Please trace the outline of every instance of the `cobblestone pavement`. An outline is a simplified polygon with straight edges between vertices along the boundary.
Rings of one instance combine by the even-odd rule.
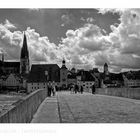
[[[140,121],[140,100],[136,100],[132,99],[117,97],[113,96],[99,95],[93,95],[89,93],[79,94],[70,94],[70,92],[58,92],[56,97],[52,97],[46,98],[44,102],[42,103],[34,117],[33,121],[31,122],[49,123],[47,122],[54,123],[58,122],[63,123],[139,123]]]
[[[58,93],[57,95],[60,114],[60,122],[67,123],[139,123],[140,121],[140,101],[138,100],[131,99],[118,97],[112,96],[100,95],[96,95],[88,94],[84,93],[83,95],[79,94],[71,94],[67,92],[62,92],[64,93]]]

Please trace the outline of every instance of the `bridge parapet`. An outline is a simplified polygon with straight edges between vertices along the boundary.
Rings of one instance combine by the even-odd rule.
[[[140,88],[97,88],[96,91],[97,94],[109,95],[114,96],[124,97],[129,98],[136,99],[140,99]]]
[[[8,110],[2,114],[0,116],[0,123],[28,123],[32,120],[33,116],[37,110],[39,106],[42,102],[47,96],[47,91],[42,89],[38,89],[40,90],[37,90],[26,96],[23,100],[19,101],[16,105],[14,105]]]

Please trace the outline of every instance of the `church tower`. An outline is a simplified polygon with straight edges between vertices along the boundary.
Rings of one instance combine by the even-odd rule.
[[[104,74],[107,75],[109,74],[107,62],[106,64],[105,62],[104,67]]]
[[[66,88],[67,86],[67,75],[68,71],[65,65],[65,60],[63,58],[62,65],[62,66],[60,70],[60,83],[63,88]]]
[[[20,64],[20,74],[24,76],[28,74],[29,72],[29,67],[30,69],[29,64],[29,55],[27,43],[27,39],[25,34],[24,32],[23,45],[21,49]]]

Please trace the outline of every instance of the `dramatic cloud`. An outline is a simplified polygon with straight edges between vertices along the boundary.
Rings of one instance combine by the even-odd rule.
[[[54,43],[50,43],[50,42],[48,39],[48,37],[41,37],[39,33],[37,33],[34,29],[28,28],[27,28],[26,32],[27,40],[30,56],[31,61],[34,62],[38,61],[39,62],[44,62],[42,61],[49,63],[55,63],[61,60],[60,52],[58,52],[58,48]],[[20,31],[10,31],[9,26],[5,26],[5,24],[0,24],[0,51],[1,49],[4,53],[5,51],[5,56],[8,60],[9,59],[19,60],[20,56],[21,46],[22,48],[23,37],[23,33]]]
[[[27,28],[26,32],[30,54],[31,60],[35,62],[60,63],[63,58],[66,58],[67,65],[72,66],[77,66],[75,67],[90,69],[88,68],[98,67],[101,71],[105,62],[109,64],[110,71],[114,71],[117,72],[130,69],[140,69],[140,9],[99,9],[99,13],[104,15],[109,12],[113,13],[117,13],[121,16],[119,17],[120,23],[115,23],[110,26],[111,33],[105,32],[107,31],[94,23],[94,19],[89,17],[90,18],[81,17],[81,20],[86,23],[79,28],[73,29],[68,29],[66,32],[66,37],[61,40],[60,44],[57,45],[49,41],[49,38],[46,36],[41,36],[35,29]],[[14,24],[7,20],[6,20],[4,24],[0,24],[0,50],[4,50],[7,54],[7,58],[12,59],[19,59],[20,51],[22,44],[23,35],[21,31],[18,31]],[[61,15],[62,26],[63,26],[73,23],[71,16],[66,14]]]
[[[62,39],[62,43],[61,46],[63,46],[66,56],[69,60],[71,59],[73,63],[77,62],[78,66],[80,63],[81,65],[90,64],[91,66],[92,67],[97,66],[100,68],[104,66],[102,65],[106,62],[110,65],[110,69],[113,71],[117,71],[127,69],[139,69],[140,67],[140,62],[139,64],[140,58],[140,10],[138,9],[100,9],[99,12],[103,14],[108,13],[106,12],[111,12],[120,14],[120,24],[115,24],[110,26],[111,32],[108,34],[106,34],[106,31],[98,26],[93,24],[86,24],[82,27],[78,29],[74,30],[68,30],[66,34],[67,37]],[[85,20],[82,16],[81,20]]]

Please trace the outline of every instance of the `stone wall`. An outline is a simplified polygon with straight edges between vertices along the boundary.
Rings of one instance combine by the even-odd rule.
[[[96,90],[96,94],[100,94],[113,96],[126,97],[127,98],[140,99],[140,88],[97,88]]]
[[[12,108],[8,110],[4,113],[0,115],[0,123],[28,123],[32,120],[33,116],[37,110],[39,106],[42,102],[47,96],[47,91],[46,91],[42,89],[43,90],[39,89],[41,90],[37,90],[33,92],[27,96],[21,101],[17,103],[16,104],[16,105],[12,107]]]

